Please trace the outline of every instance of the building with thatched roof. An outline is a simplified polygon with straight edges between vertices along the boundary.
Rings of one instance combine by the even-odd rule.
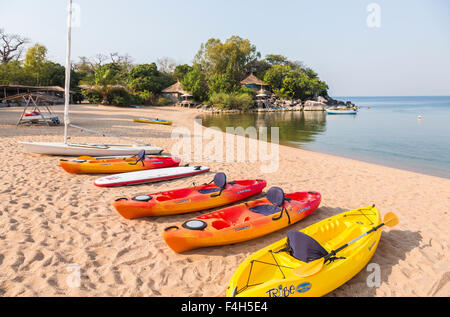
[[[60,99],[60,102],[64,102],[64,92],[65,92],[64,88],[57,86],[36,86],[14,85],[0,85],[0,100],[13,96],[32,93],[37,93],[42,96],[46,96],[53,97],[54,100]],[[71,102],[73,100],[73,96],[76,92],[70,91]]]
[[[252,73],[240,83],[241,87],[246,87],[256,92],[264,91],[266,92],[270,92],[270,85],[266,83],[258,78]]]
[[[164,97],[170,99],[174,102],[177,102],[182,100],[184,95],[185,96],[190,96],[190,93],[182,89],[182,86],[180,81],[176,81],[178,82],[168,87],[161,92]]]

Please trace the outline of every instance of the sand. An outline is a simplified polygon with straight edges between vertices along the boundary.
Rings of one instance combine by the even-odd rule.
[[[211,166],[211,173],[193,177],[148,185],[107,189],[95,187],[92,183],[98,176],[86,175],[70,175],[57,166],[58,157],[27,154],[17,141],[62,141],[63,127],[15,127],[21,108],[0,108],[0,121],[1,176],[0,185],[0,296],[224,296],[229,280],[238,266],[248,255],[284,237],[289,230],[303,228],[325,218],[347,210],[375,204],[383,214],[389,211],[395,212],[400,218],[400,224],[392,229],[385,229],[377,251],[370,262],[379,264],[381,276],[379,287],[369,287],[366,282],[372,272],[365,270],[327,296],[450,296],[449,242],[450,180],[328,155],[283,146],[279,147],[279,169],[273,173],[261,173],[260,164],[249,162],[185,162]],[[110,204],[115,198],[189,186],[193,183],[209,182],[218,170],[227,173],[228,179],[265,178],[269,186],[281,186],[286,192],[310,190],[319,191],[323,197],[321,207],[308,218],[290,227],[258,239],[234,245],[194,250],[181,254],[174,253],[161,238],[161,231],[171,224],[188,219],[201,213],[129,221],[121,217]],[[193,132],[197,111],[170,107],[158,108],[128,109],[90,105],[74,105],[71,110],[72,123],[148,142],[169,150],[178,141],[171,138],[172,130],[184,127]],[[72,141],[119,143],[116,139],[98,136],[71,129]],[[149,125],[131,122],[133,117],[156,117],[173,120],[175,126]],[[62,119],[63,108],[58,106],[54,108]]]

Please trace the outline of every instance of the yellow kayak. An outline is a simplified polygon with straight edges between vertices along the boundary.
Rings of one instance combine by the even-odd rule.
[[[171,121],[163,120],[156,118],[138,118],[133,120],[134,122],[143,123],[159,124],[168,125],[172,125],[172,123]]]
[[[240,265],[230,281],[227,291],[227,296],[248,297],[315,297],[325,295],[347,282],[365,267],[374,254],[381,236],[381,230],[370,230],[382,226],[380,214],[376,207],[372,206],[346,212],[321,221],[302,230],[289,232],[286,238],[258,251],[249,257]],[[299,269],[322,260],[320,270],[308,276],[299,274]],[[325,255],[339,248],[343,248],[324,262]],[[299,260],[306,253],[310,254],[303,261]],[[303,241],[302,247],[298,247],[298,238]],[[303,240],[307,240],[309,244],[306,248]],[[317,255],[315,259],[311,254]]]

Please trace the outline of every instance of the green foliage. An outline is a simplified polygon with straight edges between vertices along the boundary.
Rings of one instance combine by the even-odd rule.
[[[159,97],[156,104],[158,105],[156,106],[165,106],[169,105],[173,103],[172,100],[168,99],[169,98]]]
[[[254,60],[249,67],[256,77],[262,79],[264,78],[266,73],[272,66],[272,65],[267,62],[267,61],[263,59],[264,60]]]
[[[138,65],[131,69],[128,75],[128,87],[136,92],[142,92],[144,91],[151,92],[154,94],[160,93],[162,89],[163,89],[173,83],[172,79],[167,75],[159,72],[155,63],[150,64],[144,64]]]
[[[252,98],[255,97],[256,93],[251,89],[244,86],[245,87],[241,87],[238,92],[240,94],[247,94],[251,96]]]
[[[228,93],[230,93],[237,90],[239,86],[237,86],[236,82],[231,79],[228,74],[214,74],[211,76],[209,76],[207,80],[210,94],[223,92]]]
[[[39,69],[46,61],[47,48],[44,46],[37,43],[36,44],[28,49],[25,57],[24,66],[28,68],[32,71],[38,71]]]
[[[145,91],[143,91],[136,94],[140,95],[139,96],[141,100],[141,104],[145,104],[146,105],[151,104],[155,102],[155,94],[151,93],[153,92]]]
[[[22,67],[21,62],[13,61],[6,64],[0,64],[0,85],[10,85],[17,84],[28,85],[32,85],[35,83],[35,79],[29,71]]]
[[[110,58],[101,54],[90,60],[85,57],[80,57],[80,62],[74,65],[71,75],[71,89],[77,91],[79,83],[94,85],[94,89],[82,93],[91,102],[96,103],[126,105],[134,103],[143,104],[167,104],[168,100],[158,97],[162,90],[179,80],[184,90],[190,92],[197,101],[216,103],[225,109],[245,109],[253,105],[251,99],[256,94],[249,88],[240,88],[240,81],[251,72],[271,85],[272,91],[277,95],[284,98],[309,99],[320,95],[327,96],[328,85],[319,79],[318,74],[300,62],[291,61],[283,55],[269,54],[263,60],[256,48],[249,40],[235,35],[223,41],[213,38],[202,44],[194,59],[192,66],[186,64],[175,66],[169,58],[159,59],[160,70],[155,63],[136,65],[134,67],[129,56],[120,56],[116,53],[110,54]],[[47,50],[44,45],[36,44],[29,48],[23,62],[11,60],[7,63],[0,64],[0,84],[42,85],[49,86],[64,86],[65,74],[64,66],[47,60]],[[103,64],[109,58],[112,62]]]
[[[122,87],[118,86],[104,85],[106,86],[95,86],[94,88],[81,91],[83,95],[90,103],[97,104],[109,105],[124,106],[128,106],[134,104],[143,104],[145,101],[142,96],[136,94],[132,94]]]
[[[101,103],[103,99],[103,95],[102,94],[99,90],[95,89],[87,89],[82,91],[82,95],[87,99],[89,103],[93,104],[97,104]]]
[[[215,74],[226,74],[230,80],[234,81],[234,85],[238,86],[240,82],[246,74],[250,72],[251,63],[260,56],[255,47],[249,40],[236,36],[232,36],[223,43],[220,40],[212,38],[202,45],[194,60],[194,65],[199,66],[206,75],[210,77]]]
[[[268,70],[265,75],[264,80],[266,83],[270,84],[273,90],[280,90],[283,86],[283,82],[284,80],[288,75],[291,70],[291,67],[286,65],[275,65]]]
[[[108,96],[108,103],[112,105],[121,106],[128,106],[135,103],[140,103],[140,99],[138,95],[133,95],[124,89],[113,89]]]
[[[119,63],[108,63],[97,68],[94,73],[95,85],[105,86],[108,85],[123,85],[126,81],[126,74]]]
[[[290,63],[286,57],[282,55],[276,54],[268,54],[265,59],[271,66],[280,65],[289,65]]]
[[[179,65],[175,67],[173,75],[176,80],[181,81],[183,80],[185,75],[194,69],[190,66],[186,64],[182,64],[184,65]]]
[[[225,93],[213,93],[210,98],[210,104],[218,108],[226,110],[234,109],[243,110],[248,110],[254,106],[254,102],[252,96],[246,93],[238,94],[240,93],[233,93],[229,94]]]
[[[264,77],[264,81],[271,85],[273,92],[278,96],[282,98],[299,99],[303,100],[313,98],[320,95],[324,96],[327,95],[327,91],[328,87],[325,82],[319,80],[316,73],[309,68],[304,69],[295,64],[283,65],[278,64],[269,69]]]
[[[201,71],[199,67],[194,67],[193,70],[186,74],[186,75],[181,82],[183,90],[190,91],[194,98],[199,101],[203,101],[207,99],[208,95],[208,87],[206,78],[205,74]]]
[[[47,65],[46,55],[47,53],[47,48],[44,46],[37,43],[28,49],[25,57],[24,64],[25,71],[29,73],[35,80],[34,84],[38,85],[42,85],[41,83],[44,76],[44,72],[49,73],[49,69],[54,65]]]

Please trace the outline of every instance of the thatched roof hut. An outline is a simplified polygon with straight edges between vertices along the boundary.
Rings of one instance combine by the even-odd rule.
[[[246,87],[251,89],[255,91],[255,92],[263,90],[265,91],[269,91],[271,86],[258,78],[252,73],[240,83],[242,87]]]
[[[181,97],[185,95],[190,95],[190,92],[188,92],[182,89],[182,86],[180,81],[176,81],[178,82],[168,87],[163,90],[162,91],[163,96],[170,99],[175,102],[181,100]]]
[[[65,92],[64,88],[57,86],[37,86],[15,85],[0,85],[0,100],[5,99],[11,96],[15,96],[25,94],[33,93],[37,93],[41,95],[45,95],[56,98],[64,98],[64,92]],[[71,100],[76,92],[70,91]]]

